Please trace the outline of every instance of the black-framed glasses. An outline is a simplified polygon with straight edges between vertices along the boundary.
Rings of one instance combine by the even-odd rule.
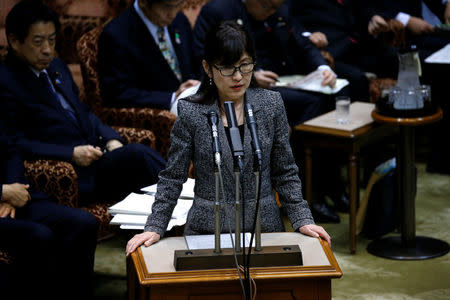
[[[226,76],[229,77],[234,75],[237,70],[238,72],[238,69],[241,74],[248,74],[252,72],[254,68],[255,63],[244,63],[236,67],[234,66],[219,67],[215,65],[214,66],[220,73],[222,76]]]

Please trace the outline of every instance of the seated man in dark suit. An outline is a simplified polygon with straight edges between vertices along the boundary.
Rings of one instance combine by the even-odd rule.
[[[1,112],[8,121],[7,127],[18,136],[18,145],[23,151],[25,159],[51,159],[67,161],[73,164],[78,176],[78,184],[81,201],[94,197],[111,201],[119,201],[129,193],[147,185],[155,183],[159,172],[165,165],[164,159],[154,150],[141,144],[124,145],[118,133],[101,122],[79,99],[76,85],[67,66],[59,58],[54,58],[56,29],[58,25],[58,18],[50,9],[39,1],[23,1],[13,7],[6,20],[6,30],[10,50],[4,64],[0,66],[0,90]]]
[[[447,129],[450,125],[450,120],[449,116],[450,110],[448,98],[448,77],[441,74],[448,74],[450,68],[448,64],[433,64],[425,63],[424,60],[430,55],[450,43],[450,36],[437,34],[434,26],[438,26],[442,24],[450,24],[450,0],[367,0],[372,16],[368,28],[369,33],[375,35],[385,30],[386,19],[396,19],[404,24],[406,28],[406,43],[409,45],[413,44],[417,46],[422,68],[422,75],[420,79],[421,83],[431,85],[432,96],[434,101],[440,105],[444,112],[443,120],[437,123],[432,125],[430,142],[431,142],[430,152],[427,164],[427,171],[450,174],[450,158],[448,154],[450,151],[450,146],[442,143],[442,137],[447,135]]]
[[[279,75],[306,74],[319,68],[323,70],[323,85],[334,86],[336,78],[318,49],[307,39],[295,32],[290,22],[288,5],[282,0],[211,0],[202,7],[194,28],[194,52],[199,65],[203,55],[203,45],[206,32],[215,24],[223,20],[234,20],[244,26],[251,35],[255,43],[257,58],[256,66],[257,70],[254,74],[257,82],[261,87],[270,88],[276,83]],[[319,94],[284,88],[272,88],[280,92],[284,101],[290,124],[298,124],[321,114],[329,109],[330,101],[329,97]]]
[[[196,68],[193,64],[192,57],[192,32],[189,21],[180,10],[184,0],[135,0],[126,11],[106,25],[99,39],[98,65],[102,96],[105,105],[117,107],[146,107],[170,110],[172,105],[179,94],[186,89],[199,83],[195,78]]]
[[[24,173],[24,165],[18,150],[11,141],[4,133],[4,126],[0,124],[0,251],[6,251],[12,258],[11,264],[0,266],[0,292],[2,299],[30,299],[34,298],[49,299],[64,298],[68,295],[81,299],[88,299],[92,294],[93,267],[96,244],[96,238],[97,226],[95,218],[89,213],[80,209],[66,207],[50,201],[47,196],[29,188]]]
[[[397,77],[398,61],[396,49],[375,39],[363,31],[362,27],[367,28],[365,7],[361,5],[359,0],[300,0],[291,2],[291,14],[303,36],[307,36],[316,47],[327,51],[333,56],[336,71],[340,76],[349,80],[350,95],[353,100],[364,101],[369,101],[369,82],[365,72],[373,72],[379,77]]]

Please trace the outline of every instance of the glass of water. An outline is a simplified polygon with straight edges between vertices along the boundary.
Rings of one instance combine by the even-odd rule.
[[[336,98],[336,111],[335,109],[336,116],[336,120],[338,124],[347,124],[349,123],[350,105],[351,102],[350,97],[346,96],[339,96],[337,97]]]

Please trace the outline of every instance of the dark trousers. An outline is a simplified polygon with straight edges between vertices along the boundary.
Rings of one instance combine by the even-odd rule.
[[[87,168],[76,168],[79,179],[80,200],[89,201],[93,196],[96,201],[101,200],[109,202],[116,202],[122,200],[130,193],[137,191],[141,188],[157,182],[159,173],[165,166],[166,162],[157,151],[147,146],[140,144],[128,144],[111,152],[107,152],[97,161]]]
[[[5,250],[13,257],[13,263],[0,269],[2,280],[0,284],[2,295],[12,295],[13,298],[4,297],[6,299],[23,299],[27,297],[47,299],[70,299],[75,298],[86,299],[92,296],[92,282],[94,257],[97,239],[96,240],[97,224],[95,218],[89,213],[85,211],[60,205],[45,199],[33,198],[25,207],[17,209],[15,218],[0,218],[0,249]]]

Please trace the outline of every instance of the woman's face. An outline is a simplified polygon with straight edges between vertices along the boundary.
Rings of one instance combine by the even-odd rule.
[[[218,90],[219,99],[222,103],[226,101],[237,101],[242,100],[246,91],[250,84],[253,72],[254,63],[252,59],[245,51],[238,62],[232,65],[228,66],[217,64],[210,66],[205,62],[203,64],[206,72],[211,79],[211,76]]]

